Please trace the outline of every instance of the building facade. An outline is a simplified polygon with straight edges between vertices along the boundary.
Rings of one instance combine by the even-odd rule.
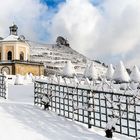
[[[36,62],[31,62],[30,59],[30,47],[28,43],[23,35],[20,36],[19,37],[17,32],[18,28],[16,25],[13,25],[9,27],[10,31],[10,35],[5,38],[0,38],[0,72],[3,73],[4,71],[8,74],[21,74],[23,75],[27,73],[31,73],[34,75],[44,75],[44,66],[42,63]]]

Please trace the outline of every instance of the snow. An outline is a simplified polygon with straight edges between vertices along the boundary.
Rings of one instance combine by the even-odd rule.
[[[64,67],[63,71],[63,75],[67,77],[73,77],[75,75],[75,71],[72,63],[70,62],[72,61],[67,61],[67,62]]]
[[[79,81],[75,75],[74,77],[74,82],[75,84],[79,84]]]
[[[0,41],[18,41],[18,39],[19,37],[15,35],[10,35],[8,36],[2,40]]]
[[[31,60],[34,61],[39,61],[43,62],[46,67],[46,70],[51,72],[55,74],[56,73],[62,74],[63,72],[63,68],[68,59],[69,60],[74,64],[76,74],[83,75],[86,66],[86,62],[87,63],[93,62],[92,61],[88,59],[88,58],[72,49],[71,47],[67,47],[63,45],[57,46],[59,45],[53,44],[43,44],[35,42],[29,41],[28,40],[28,44],[30,44]],[[98,73],[100,76],[105,74],[106,72],[106,66],[105,68],[102,64],[95,62],[96,68],[98,71]]]
[[[106,126],[106,131],[107,129],[111,130],[113,126],[115,128],[116,127],[117,119],[118,118],[111,118],[108,122]]]
[[[127,72],[125,67],[122,61],[120,61],[120,62],[116,67],[115,72],[114,70],[113,80],[120,82],[129,82],[130,80],[130,76],[128,74],[128,72]]]
[[[105,139],[104,137],[97,134],[89,131],[85,128],[71,121],[67,121],[65,118],[59,117],[54,113],[48,111],[46,114],[46,112],[32,107],[34,106],[28,105],[18,104],[14,103],[10,104],[3,103],[0,108],[1,116],[0,122],[3,127],[0,127],[1,134],[1,139],[4,140],[9,140],[10,137],[14,140],[64,140],[91,140],[97,140]]]
[[[140,82],[140,72],[137,66],[135,65],[132,70],[132,71],[130,75],[131,81],[136,82]]]
[[[89,72],[89,64],[86,64],[85,70],[84,73],[84,77],[88,77],[89,76],[88,72],[89,74],[88,70]]]
[[[106,75],[106,79],[108,80],[112,80],[114,73],[114,69],[112,64],[110,64],[107,70]]]
[[[59,83],[64,83],[64,81],[62,77],[63,76],[58,76],[58,79]]]
[[[129,86],[131,86],[129,87],[133,90],[137,90],[137,89],[139,85],[139,84],[132,81]]]
[[[84,82],[85,85],[90,85],[91,84],[88,78],[86,78]]]
[[[105,138],[105,134],[104,130],[96,128],[88,129],[86,125],[69,120],[63,117],[58,116],[55,112],[49,111],[44,111],[42,110],[38,107],[33,105],[34,97],[34,88],[33,82],[32,84],[24,85],[13,85],[9,84],[8,89],[9,93],[8,94],[8,100],[0,99],[0,124],[1,140],[10,140],[8,139],[18,140],[67,140],[107,140],[107,138]],[[129,140],[129,138],[121,135],[115,134],[114,140]],[[16,77],[14,76],[8,76],[11,77]],[[9,82],[12,83],[14,82]]]
[[[43,96],[42,98],[42,102],[49,103],[49,98],[47,96]]]
[[[89,67],[88,72],[86,72],[86,74],[88,78],[93,80],[97,80],[98,78],[97,70],[96,70],[94,62],[91,62],[90,66]]]
[[[56,75],[53,75],[51,78],[51,82],[56,83],[58,83],[58,79],[57,79]]]
[[[26,81],[26,84],[31,83],[32,83],[33,78],[32,80],[33,76],[31,75],[30,75],[27,73],[24,77],[24,81]]]
[[[6,76],[8,74],[4,71],[3,70],[3,75]]]
[[[23,75],[22,77],[19,73],[18,75],[17,73],[15,81],[15,85],[22,85],[23,83]]]
[[[106,139],[105,137],[90,131],[86,128],[70,120],[68,120],[63,117],[61,117],[50,111],[44,111],[33,105],[33,85],[11,85],[9,88],[9,96],[8,100],[1,100],[0,105],[0,124],[1,139],[4,140],[14,139],[15,140],[67,140],[95,140],[99,140]]]

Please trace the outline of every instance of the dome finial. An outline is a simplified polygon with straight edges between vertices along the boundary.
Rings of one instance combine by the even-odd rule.
[[[10,35],[17,35],[17,29],[18,29],[17,25],[13,24],[15,23],[13,22],[12,26],[9,27],[10,31]]]
[[[15,24],[13,20],[12,26],[16,25]]]

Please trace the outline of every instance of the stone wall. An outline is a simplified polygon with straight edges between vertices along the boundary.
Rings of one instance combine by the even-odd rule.
[[[26,64],[15,64],[14,68],[15,66],[15,74],[19,74],[24,75],[27,73],[32,73],[34,75],[44,75],[44,66],[40,65]]]

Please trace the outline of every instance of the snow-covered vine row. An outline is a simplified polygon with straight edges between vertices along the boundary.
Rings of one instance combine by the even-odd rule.
[[[76,77],[72,78],[68,78],[59,76],[54,76],[52,77],[45,77],[35,82],[35,104],[43,108],[45,107],[45,104],[47,104],[47,108],[51,109],[61,115],[66,117],[86,124],[90,127],[95,126],[108,129],[115,125],[117,132],[128,135],[133,137],[138,138],[140,134],[140,101],[138,85],[137,83],[134,83],[136,88],[135,89],[130,87],[130,83],[117,84],[112,81],[108,81],[103,79],[102,81],[93,80],[91,81],[87,78],[79,79]]]

